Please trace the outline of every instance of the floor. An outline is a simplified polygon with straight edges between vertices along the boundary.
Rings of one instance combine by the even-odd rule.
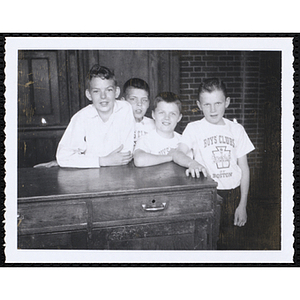
[[[238,240],[236,244],[231,243],[227,245],[229,249],[244,250],[281,250],[281,214],[280,203],[270,203],[263,201],[256,200],[251,202],[251,198],[247,207],[248,220],[244,228],[239,231]]]

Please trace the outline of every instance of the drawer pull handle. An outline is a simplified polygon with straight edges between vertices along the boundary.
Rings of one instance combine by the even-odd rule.
[[[160,211],[165,209],[166,205],[166,203],[163,203],[159,206],[154,206],[156,207],[150,206],[146,206],[146,204],[142,204],[142,206],[143,210],[148,211]]]

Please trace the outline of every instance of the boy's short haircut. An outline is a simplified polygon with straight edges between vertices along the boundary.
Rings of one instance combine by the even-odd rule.
[[[170,92],[162,92],[157,95],[154,100],[153,109],[154,111],[157,107],[157,104],[162,101],[164,101],[168,103],[174,103],[178,106],[180,114],[182,111],[182,106],[181,101],[179,97],[179,96],[174,93]]]
[[[95,64],[90,70],[87,76],[87,88],[90,88],[90,81],[94,78],[99,78],[109,80],[114,80],[115,86],[117,86],[117,82],[115,78],[114,71],[113,71],[106,67],[102,66],[98,65],[100,64]]]
[[[200,94],[205,92],[209,92],[210,93],[217,90],[222,91],[227,99],[227,90],[225,84],[218,78],[207,78],[209,79],[204,79],[202,83],[200,83],[200,85],[198,89],[198,97],[200,100]]]
[[[147,82],[142,79],[138,78],[132,78],[128,80],[127,80],[124,85],[123,88],[123,94],[126,95],[126,92],[128,88],[135,88],[145,90],[148,94],[149,97],[150,95],[150,89],[147,83]]]

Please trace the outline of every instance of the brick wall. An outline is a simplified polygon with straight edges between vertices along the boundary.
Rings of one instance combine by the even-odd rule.
[[[265,70],[265,59],[270,56],[267,52],[253,51],[182,51],[180,58],[180,94],[183,104],[183,117],[180,127],[180,131],[183,131],[188,122],[197,120],[203,117],[196,104],[198,87],[203,78],[218,77],[222,79],[226,85],[231,102],[225,113],[225,117],[231,120],[234,118],[243,125],[256,149],[248,155],[248,160],[251,172],[252,188],[250,192],[255,194],[259,193],[260,185],[253,183],[256,181],[261,181],[262,174],[261,170],[263,165],[265,148],[265,134],[266,130],[265,125],[265,107],[268,102],[266,90],[270,85],[266,85],[267,79],[269,75]],[[280,70],[277,69],[277,77],[280,77]],[[278,54],[274,59],[278,60]],[[280,97],[274,101],[280,101]],[[268,64],[272,64],[272,59]]]

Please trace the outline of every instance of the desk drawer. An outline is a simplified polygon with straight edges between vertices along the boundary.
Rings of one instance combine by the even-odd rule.
[[[47,232],[52,232],[77,229],[82,229],[87,227],[88,213],[85,202],[79,202],[67,201],[69,202],[34,203],[18,204],[18,230],[19,234],[25,234]]]
[[[172,216],[197,213],[205,212],[209,212],[213,210],[213,190],[202,190],[200,191],[190,191],[179,193],[160,193],[138,194],[125,196],[117,196],[98,199],[93,199],[93,224],[100,222],[123,220],[129,219],[150,218],[165,216],[169,217]]]
[[[55,232],[38,234],[18,235],[18,249],[87,249],[87,230],[71,230],[73,231],[61,232]]]

